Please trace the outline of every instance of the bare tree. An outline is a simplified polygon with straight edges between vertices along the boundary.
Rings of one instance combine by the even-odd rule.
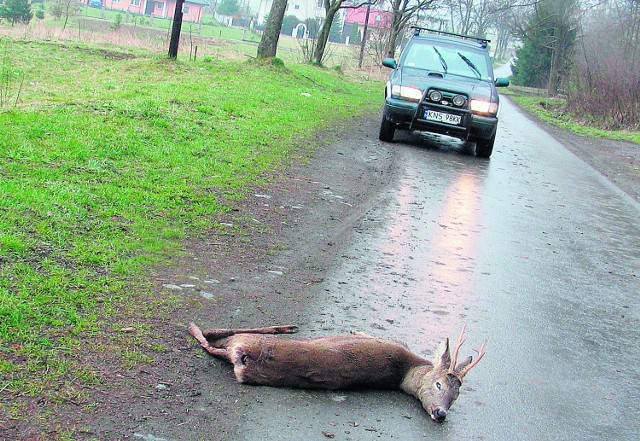
[[[492,22],[492,26],[495,30],[497,37],[495,42],[494,59],[500,60],[504,59],[507,55],[508,48],[509,44],[512,34],[512,30],[509,26],[508,18],[501,15],[497,15]]]
[[[518,2],[517,0],[493,0],[492,6],[486,14],[487,22],[478,28],[478,35],[485,35],[484,30],[491,27],[496,35],[494,46],[494,57],[499,60],[504,59],[507,55],[509,44],[513,36],[523,32],[522,24],[526,22],[525,16],[532,10],[532,5],[527,3]]]
[[[497,15],[501,15],[514,9],[528,9],[540,0],[440,0],[438,4],[439,8],[444,10],[448,13],[450,20],[450,31],[468,35],[473,35],[484,36],[495,21]]]
[[[640,2],[636,0],[613,0],[605,5],[597,5],[586,13],[582,21],[582,37],[577,47],[567,93],[567,110],[582,118],[586,115],[590,115],[590,121],[608,129],[619,129],[638,130],[640,126],[640,77],[636,74],[640,69]]]
[[[443,5],[449,10],[451,30],[453,32],[464,34],[470,33],[471,24],[472,24],[471,20],[472,10],[474,6],[474,0],[449,0],[443,0]],[[481,0],[475,0],[476,1],[483,1]]]
[[[371,5],[375,4],[377,0],[364,1],[351,4],[347,2],[351,0],[324,0],[325,19],[319,32],[314,52],[313,63],[321,65],[323,60],[330,32],[330,30],[337,13],[340,9],[355,8],[370,4]]]
[[[420,12],[425,12],[426,10],[433,9],[436,0],[390,0],[391,11],[393,15],[387,48],[387,56],[393,59],[398,43],[398,38],[411,20]]]
[[[388,51],[388,44],[390,36],[390,30],[386,28],[372,28],[369,32],[366,44],[368,53],[373,60],[380,60],[386,56]]]
[[[621,42],[625,52],[636,62],[640,53],[639,49],[640,43],[640,0],[620,0],[613,2],[614,6],[614,14],[615,19],[620,26],[623,32]]]

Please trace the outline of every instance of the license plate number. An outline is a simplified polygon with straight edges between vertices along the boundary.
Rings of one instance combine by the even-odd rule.
[[[447,113],[430,110],[426,109],[425,112],[425,119],[433,121],[441,122],[450,124],[459,125],[461,122],[462,117],[460,115],[456,115]]]

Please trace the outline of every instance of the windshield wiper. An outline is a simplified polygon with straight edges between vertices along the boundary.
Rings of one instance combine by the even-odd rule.
[[[436,52],[442,65],[444,69],[444,73],[447,73],[448,68],[447,64],[442,55],[434,45],[433,48],[435,52]]]
[[[479,78],[483,77],[482,76],[479,70],[475,64],[468,58],[464,55],[459,52],[457,52],[457,53],[474,72],[477,76]]]

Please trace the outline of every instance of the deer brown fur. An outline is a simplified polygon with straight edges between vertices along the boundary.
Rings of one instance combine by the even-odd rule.
[[[464,341],[464,327],[461,333],[452,358],[449,351],[449,340],[447,339],[431,361],[414,354],[404,345],[390,340],[373,337],[360,333],[313,338],[283,338],[274,334],[289,334],[297,332],[296,326],[278,326],[249,329],[215,329],[202,331],[193,322],[189,327],[189,331],[206,351],[233,364],[236,378],[241,383],[279,387],[338,389],[361,387],[382,388],[398,388],[418,399],[434,421],[444,422],[449,408],[458,396],[463,377],[484,355],[484,343],[478,351],[478,356],[474,362],[471,356],[456,366],[459,349]]]

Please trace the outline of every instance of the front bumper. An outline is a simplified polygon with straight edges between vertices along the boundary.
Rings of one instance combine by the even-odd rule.
[[[458,138],[462,140],[489,139],[494,137],[496,132],[498,120],[496,117],[491,117],[473,114],[466,110],[443,108],[430,104],[412,102],[390,98],[386,98],[384,109],[384,117],[389,120],[395,123],[398,129],[413,130],[442,134]],[[462,118],[460,125],[454,125],[432,121],[428,121],[422,117],[426,108],[460,115]]]

